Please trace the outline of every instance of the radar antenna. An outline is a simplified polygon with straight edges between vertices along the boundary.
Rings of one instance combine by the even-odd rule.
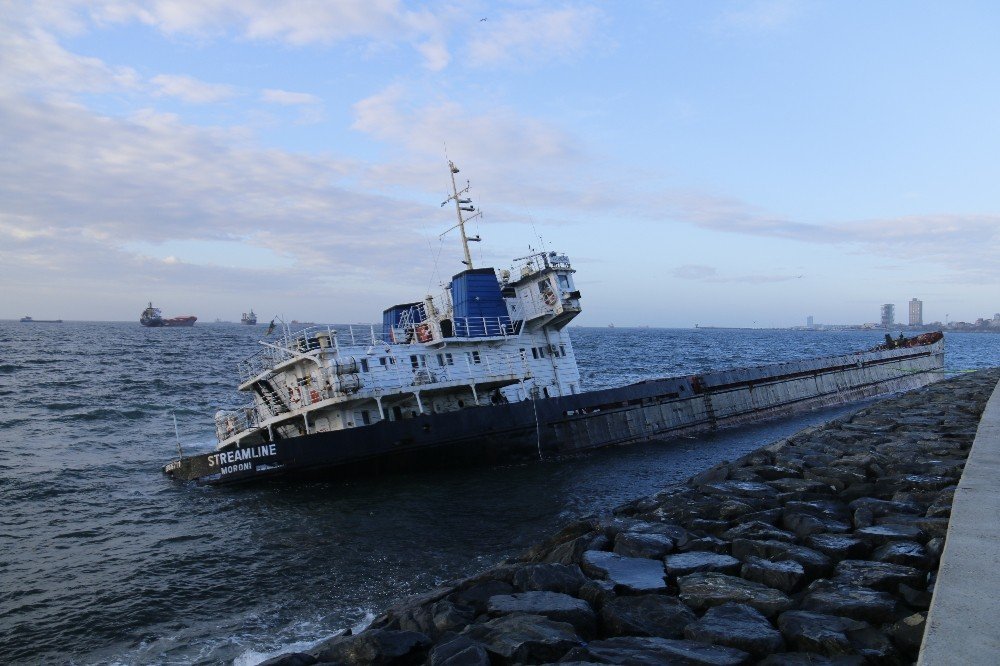
[[[459,228],[465,257],[463,262],[469,270],[473,268],[472,260],[469,248],[469,242],[478,242],[482,240],[478,235],[470,238],[466,233],[465,224],[481,215],[481,211],[477,211],[471,200],[467,195],[471,186],[467,180],[465,189],[458,191],[455,176],[460,170],[450,159],[448,163],[450,171],[452,186],[452,194],[441,204],[442,208],[450,201],[454,201],[457,215],[458,223],[438,236],[442,237],[453,229]],[[463,212],[475,214],[464,217]]]

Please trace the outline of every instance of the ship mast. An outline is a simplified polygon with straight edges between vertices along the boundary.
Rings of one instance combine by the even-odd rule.
[[[454,201],[456,209],[458,224],[445,231],[441,236],[456,228],[460,230],[465,258],[463,262],[469,270],[473,268],[472,260],[469,248],[469,242],[478,242],[482,239],[478,236],[468,237],[465,228],[466,223],[480,216],[482,212],[478,212],[468,217],[463,217],[463,212],[472,212],[476,210],[470,198],[462,196],[469,192],[471,186],[468,182],[463,190],[458,191],[455,176],[460,171],[454,163],[448,160],[452,185],[452,194],[440,205],[445,206],[449,201]]]

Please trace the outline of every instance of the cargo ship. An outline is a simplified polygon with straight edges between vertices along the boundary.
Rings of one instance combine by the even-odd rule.
[[[59,319],[53,320],[45,320],[35,319],[30,316],[26,315],[20,319],[20,323],[63,323],[63,320]]]
[[[645,381],[617,388],[584,392],[567,326],[582,310],[573,266],[565,254],[545,250],[515,259],[510,269],[474,268],[471,254],[465,224],[477,214],[466,189],[458,190],[455,179],[458,168],[450,162],[452,189],[447,201],[455,205],[465,264],[441,293],[384,309],[381,327],[313,327],[296,331],[285,325],[279,340],[261,342],[261,350],[239,365],[239,388],[253,399],[242,409],[220,411],[214,416],[218,443],[213,451],[180,457],[162,468],[171,478],[208,484],[238,484],[278,478],[311,479],[457,465],[487,465],[577,453],[591,449],[715,429],[921,386],[938,378],[943,366],[944,336],[935,333],[857,353],[697,375]]]
[[[192,327],[197,320],[197,317],[192,315],[185,315],[169,318],[163,318],[160,308],[153,307],[150,301],[148,305],[141,314],[139,322],[142,326],[149,327]]]
[[[257,317],[251,307],[249,313],[242,313],[241,324],[246,325],[250,325],[252,326],[258,323]]]

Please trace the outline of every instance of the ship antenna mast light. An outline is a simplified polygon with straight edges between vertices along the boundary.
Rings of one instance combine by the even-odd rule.
[[[438,236],[441,237],[457,227],[460,231],[465,258],[463,262],[469,269],[473,269],[471,254],[469,248],[469,242],[478,242],[482,239],[478,235],[470,238],[466,233],[465,224],[481,215],[481,211],[477,212],[470,198],[464,197],[469,191],[471,187],[467,180],[466,187],[459,192],[454,175],[460,171],[450,159],[448,163],[450,171],[452,186],[452,193],[441,205],[442,207],[450,201],[454,201],[456,209],[458,224],[448,229]],[[467,217],[463,217],[463,212],[475,213]]]

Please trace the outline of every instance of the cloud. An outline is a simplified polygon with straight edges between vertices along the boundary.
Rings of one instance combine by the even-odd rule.
[[[757,284],[785,282],[801,278],[803,275],[784,275],[754,274],[728,277],[720,276],[716,268],[703,265],[683,265],[673,270],[672,275],[680,279],[693,280],[709,283],[742,283]]]
[[[859,220],[848,220],[819,224],[806,223],[768,214],[737,200],[694,193],[664,192],[652,200],[653,209],[660,213],[708,230],[825,245],[841,245],[856,251],[894,259],[947,267],[959,280],[1000,280],[1000,263],[994,259],[1000,254],[1000,215],[929,214]]]
[[[65,50],[53,35],[39,24],[37,16],[21,14],[6,7],[0,14],[0,88],[9,92],[24,90],[63,97],[78,93],[97,93],[139,88],[141,78],[132,68],[108,65],[97,58],[78,55]],[[70,20],[48,19],[68,30],[72,24]]]
[[[722,14],[719,24],[724,28],[753,32],[771,32],[785,27],[797,19],[803,9],[800,0],[741,0],[731,9]]]
[[[262,102],[288,107],[295,107],[299,110],[297,124],[315,124],[324,120],[324,114],[322,101],[318,96],[307,93],[293,92],[276,89],[266,89],[261,92],[260,98]]]
[[[281,43],[297,47],[334,44],[352,40],[360,40],[391,45],[407,43],[427,58],[428,66],[438,68],[449,59],[440,36],[448,34],[448,7],[433,10],[424,8],[410,9],[397,0],[339,0],[335,2],[297,2],[293,0],[245,0],[235,3],[224,0],[165,0],[149,3],[124,3],[119,0],[95,0],[84,5],[66,5],[60,15],[61,23],[79,26],[81,14],[97,26],[134,23],[144,24],[170,36],[192,36],[203,39],[233,36],[252,41]],[[44,19],[51,23],[56,21],[49,11]]]
[[[234,87],[222,84],[212,84],[200,81],[192,77],[181,75],[169,75],[163,74],[153,77],[150,81],[157,96],[175,97],[189,103],[196,104],[207,104],[226,100],[236,96],[237,92]]]
[[[566,60],[576,56],[593,43],[597,27],[603,15],[597,8],[589,6],[576,7],[566,6],[558,9],[529,9],[503,12],[497,16],[488,16],[486,22],[480,22],[473,33],[468,46],[469,63],[474,66],[490,66]]]
[[[580,192],[561,189],[562,194],[554,194],[552,189],[539,184],[553,179],[543,177],[545,170],[560,169],[564,177],[588,160],[580,147],[583,143],[554,124],[519,113],[508,107],[488,103],[482,108],[473,109],[449,99],[419,100],[405,86],[393,85],[355,104],[353,128],[385,142],[397,152],[396,161],[372,169],[369,173],[379,179],[410,186],[419,184],[435,190],[440,182],[440,164],[445,152],[477,174],[477,181],[514,200],[532,198],[532,192],[544,190],[550,193],[549,204],[561,198],[578,196]]]
[[[266,89],[261,92],[261,100],[265,102],[287,106],[304,105],[314,105],[321,104],[321,99],[315,95],[307,93],[291,92],[278,89]]]
[[[242,282],[243,290],[311,285],[309,290],[357,279],[400,281],[415,270],[427,275],[432,258],[413,254],[427,242],[416,230],[436,209],[381,195],[359,192],[339,183],[357,167],[343,160],[243,147],[239,134],[186,126],[170,115],[144,112],[126,120],[94,114],[74,104],[40,100],[12,100],[0,94],[0,143],[6,147],[0,170],[0,283],[29,273],[36,282],[76,289],[79,276],[108,290],[156,279],[158,269],[136,272],[136,267],[154,263],[185,274],[172,274],[170,279],[180,286],[193,275],[212,276],[206,291]],[[187,263],[149,262],[126,248],[132,242],[239,240],[293,258],[293,267],[278,271],[197,267]]]

